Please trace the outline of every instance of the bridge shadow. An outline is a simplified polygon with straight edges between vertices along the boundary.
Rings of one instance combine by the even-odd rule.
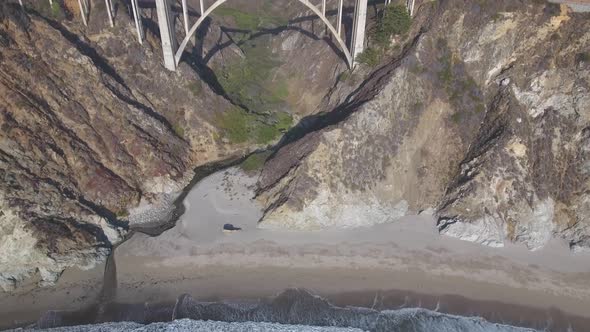
[[[277,35],[285,31],[296,31],[315,40],[324,40],[331,49],[346,62],[344,52],[332,41],[331,34],[322,37],[315,31],[309,31],[301,27],[294,26],[291,24],[301,24],[312,21],[312,29],[315,28],[315,22],[320,19],[315,15],[309,15],[287,21],[289,25],[272,28],[262,29],[254,31],[220,26],[220,33],[214,46],[204,54],[205,50],[204,42],[210,30],[212,23],[212,17],[207,17],[195,33],[195,42],[192,47],[184,52],[180,62],[185,63],[195,71],[201,80],[207,84],[213,92],[223,97],[235,105],[247,108],[233,100],[227,93],[217,78],[216,74],[208,65],[209,61],[218,53],[233,45],[240,47],[249,41],[267,35]],[[139,7],[143,10],[142,21],[145,31],[160,40],[160,33],[157,19],[154,15],[156,7],[154,1],[138,1]],[[343,8],[343,22],[346,39],[348,45],[353,33],[345,27],[352,27],[352,18],[347,15],[354,12],[354,8]],[[182,9],[178,6],[172,6],[175,22],[182,22]],[[231,33],[239,33],[250,34],[247,39],[237,41],[232,38]],[[200,13],[189,6],[188,11],[189,16],[193,19],[200,17]],[[337,16],[337,10],[326,11],[327,16]],[[127,6],[132,6],[128,0],[123,2]],[[150,15],[145,16],[145,10],[150,10]],[[131,19],[129,10],[123,10]],[[224,37],[227,37],[227,41],[223,42]],[[182,33],[177,35],[185,37]]]
[[[223,97],[232,103],[242,107],[246,105],[240,105],[230,98],[217,78],[217,74],[207,65],[216,54],[233,45],[241,47],[249,41],[268,35],[276,35],[288,31],[296,31],[308,38],[315,40],[322,40],[345,62],[347,57],[334,41],[331,33],[327,32],[328,28],[321,22],[321,31],[316,31],[316,22],[321,19],[314,14],[304,16],[289,20],[287,25],[270,28],[264,28],[256,30],[250,30],[238,29],[224,26],[220,26],[220,31],[216,44],[205,53],[205,40],[212,24],[212,17],[207,17],[195,33],[195,40],[192,47],[184,52],[181,58],[181,62],[185,63],[195,71],[201,80],[207,84],[215,93]],[[157,19],[154,15],[156,9],[154,0],[139,0],[138,4],[141,9],[151,9],[150,16],[141,15],[145,30],[159,39],[160,33]],[[354,7],[344,7],[343,12],[342,23],[344,35],[344,40],[347,45],[351,45]],[[182,8],[175,3],[171,6],[175,21],[182,25]],[[200,18],[200,12],[188,5],[187,12],[194,25],[195,18]],[[384,0],[372,0],[367,4],[372,7],[376,16],[379,11],[379,6]],[[249,34],[248,38],[237,41],[232,38],[233,33]],[[335,20],[338,13],[337,9],[326,10],[326,17],[331,17]],[[131,6],[130,0],[121,1],[127,6],[127,11],[123,10],[128,16],[132,15],[130,10]],[[312,22],[311,30],[303,28],[301,24]],[[184,37],[184,29],[180,29],[181,33],[177,35]],[[224,36],[229,40],[224,42]]]
[[[180,60],[186,60],[187,55],[191,55],[198,58],[198,61],[206,64],[219,52],[232,45],[241,46],[248,41],[267,35],[277,35],[286,31],[296,31],[313,40],[322,40],[344,61],[346,61],[346,57],[343,51],[334,43],[332,34],[327,32],[328,28],[321,21],[322,31],[315,31],[316,23],[320,19],[315,15],[308,15],[289,20],[287,25],[270,28],[264,28],[256,30],[249,30],[220,26],[221,31],[227,35],[229,40],[221,44],[222,35],[218,38],[218,43],[204,55],[202,48],[193,48],[190,52],[186,52]],[[345,36],[344,40],[347,45],[351,44],[353,19],[350,15],[354,13],[354,7],[343,8],[343,14],[342,23],[345,28],[343,29]],[[231,38],[232,33],[250,34],[247,39],[236,41]],[[197,34],[197,39],[202,41],[206,36],[206,30],[199,27]],[[300,26],[293,26],[296,24],[300,24],[312,22],[312,32]],[[330,10],[325,12],[327,17],[336,16],[338,10]]]
[[[221,26],[220,28],[222,32],[229,36],[233,33],[237,33],[250,34],[247,39],[236,41],[230,37],[228,41],[221,43],[222,37],[221,35],[217,44],[204,55],[202,49],[194,49],[189,54],[198,57],[205,65],[219,52],[232,45],[240,46],[249,41],[267,35],[278,35],[287,31],[295,31],[300,33],[305,36],[314,40],[323,40],[332,50],[336,54],[344,61],[346,61],[346,57],[344,53],[333,40],[333,36],[326,32],[327,27],[321,22],[324,31],[314,31],[318,17],[314,15],[312,15],[290,20],[286,26],[281,26],[273,28],[263,28],[256,31],[232,28]],[[312,21],[312,32],[299,26],[295,26],[292,24],[300,24]],[[351,35],[352,35],[351,29],[344,29],[346,44],[350,44]],[[343,26],[352,26],[352,18],[347,16],[343,16]],[[353,13],[353,9],[349,8],[345,12]],[[206,35],[198,35],[198,39],[203,39]]]
[[[213,92],[223,97],[231,102],[232,101],[219,82],[213,70],[197,59],[185,59],[187,64],[196,72],[200,79],[208,85]],[[155,3],[145,1],[139,3],[141,9],[151,9],[152,11],[149,16],[142,15],[142,21],[145,31],[160,40],[160,36],[159,25],[154,17]],[[206,18],[196,33],[198,42],[204,40],[198,36],[204,36],[206,32],[209,28],[211,23],[211,18]],[[198,47],[202,48],[202,41]],[[194,11],[192,11],[193,14],[198,14]],[[124,2],[129,4],[129,1]]]
[[[316,15],[312,14],[289,20],[287,26],[280,26],[273,28],[266,28],[255,30],[256,31],[220,26],[221,32],[214,47],[204,54],[203,41],[211,24],[211,19],[208,17],[197,30],[195,46],[189,51],[184,53],[180,60],[188,63],[196,61],[200,66],[206,66],[213,57],[224,49],[233,45],[240,47],[248,41],[267,35],[277,35],[286,31],[296,31],[313,40],[323,40],[343,61],[347,61],[344,53],[333,40],[334,36],[328,32],[328,28],[321,22],[322,31],[315,32],[316,22],[321,19]],[[352,44],[352,32],[354,11],[354,7],[344,7],[343,10],[342,22],[344,35],[344,41],[346,45]],[[377,17],[382,9],[384,0],[370,0],[367,5],[373,9],[373,16]],[[236,41],[231,37],[231,33],[237,33],[250,34],[248,39]],[[196,18],[200,17],[200,13],[196,10],[188,6],[188,10],[189,17]],[[336,18],[338,14],[338,9],[326,10],[326,17],[331,17]],[[312,21],[312,31],[307,30],[300,26],[293,26],[296,24],[302,24]],[[182,8],[173,6],[173,12],[177,13],[177,18],[182,13]],[[224,33],[228,37],[228,41],[222,42]],[[192,56],[196,60],[190,60]]]

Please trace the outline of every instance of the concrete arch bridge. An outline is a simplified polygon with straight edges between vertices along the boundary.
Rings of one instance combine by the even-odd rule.
[[[231,0],[207,0],[213,4],[205,6],[205,0],[199,0],[200,8],[200,15],[196,22],[191,25],[189,20],[187,0],[181,0],[185,37],[179,44],[176,39],[174,25],[174,14],[171,9],[171,0],[155,0],[165,67],[174,72],[181,60],[184,50],[194,34],[205,20],[215,9]],[[338,0],[338,9],[337,20],[335,26],[326,16],[326,0],[289,0],[299,2],[312,11],[324,24],[328,29],[345,56],[348,67],[352,68],[358,55],[364,50],[365,31],[368,0],[355,0],[351,45],[348,47],[342,37],[343,0]],[[144,32],[138,0],[128,0],[131,4],[135,24],[139,42],[142,43],[144,38]],[[86,26],[90,9],[90,0],[77,0],[83,22]],[[114,27],[114,13],[113,0],[105,0],[106,7],[110,24]],[[415,0],[406,0],[406,4],[411,15],[412,14]],[[389,4],[391,0],[384,0],[385,4]],[[56,0],[49,0],[51,6]],[[316,5],[312,1],[321,3]],[[18,0],[22,6],[22,0]]]
[[[231,0],[216,0],[206,8],[204,0],[200,0],[200,16],[194,24],[190,25],[188,16],[186,0],[182,0],[183,21],[186,34],[184,38],[177,46],[172,17],[170,0],[156,0],[156,6],[164,56],[164,63],[166,68],[170,70],[175,70],[181,60],[184,50],[191,39],[206,18],[210,16],[215,9]],[[367,8],[367,0],[356,0],[352,37],[352,42],[349,49],[342,37],[343,0],[338,0],[338,9],[337,20],[335,26],[326,16],[326,0],[321,0],[321,4],[315,5],[309,0],[296,0],[312,11],[323,23],[327,28],[346,58],[346,62],[351,69],[353,65],[355,57],[363,50],[365,31]]]

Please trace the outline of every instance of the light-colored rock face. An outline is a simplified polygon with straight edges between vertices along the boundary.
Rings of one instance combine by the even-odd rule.
[[[39,273],[42,285],[50,285],[57,280],[66,267],[77,266],[83,269],[92,267],[97,263],[105,260],[110,251],[109,247],[100,247],[100,243],[93,243],[96,247],[74,251],[72,250],[62,253],[63,249],[77,245],[76,239],[60,238],[54,239],[50,246],[61,247],[52,249],[59,254],[51,255],[43,245],[39,243],[41,238],[27,225],[27,221],[23,220],[10,209],[3,197],[0,197],[0,250],[0,265],[2,269],[0,275],[0,288],[6,291],[12,290],[27,278]],[[124,230],[111,225],[105,220],[99,217],[92,217],[84,222],[101,227],[105,235],[110,243],[116,243],[121,241],[124,234]],[[76,232],[73,228],[67,231]]]
[[[304,229],[373,224],[392,221],[401,213],[415,213],[435,207],[440,233],[499,248],[507,242],[521,243],[534,250],[542,247],[553,237],[565,238],[574,250],[584,250],[590,243],[588,208],[589,171],[588,152],[590,104],[590,62],[588,54],[590,39],[587,14],[572,13],[564,6],[534,3],[445,1],[436,8],[423,6],[416,19],[416,25],[426,21],[427,29],[401,60],[392,62],[377,70],[365,84],[349,98],[350,104],[358,103],[350,116],[341,122],[284,147],[266,165],[259,182],[259,199],[269,207],[260,225]]]
[[[444,190],[444,179],[448,179],[451,174],[428,172],[428,165],[435,163],[446,165],[445,155],[454,153],[455,144],[446,144],[457,140],[452,135],[448,135],[441,124],[449,116],[450,106],[425,92],[424,85],[429,86],[427,81],[417,80],[408,70],[400,70],[378,96],[363,106],[342,125],[329,129],[322,135],[313,152],[309,154],[297,168],[291,172],[283,182],[290,182],[288,191],[295,193],[291,200],[268,213],[260,223],[261,227],[285,227],[297,229],[321,229],[329,227],[352,227],[391,222],[408,213],[415,213],[430,206],[435,193]],[[422,105],[422,100],[435,99],[427,106]],[[263,194],[260,199],[276,199]],[[406,109],[412,109],[414,113],[404,114]],[[413,80],[414,84],[403,84],[408,80]],[[272,160],[267,168],[272,171]]]
[[[439,212],[442,233],[485,243],[494,238],[494,243],[507,240],[525,244],[529,249],[540,249],[553,236],[566,238],[574,250],[587,241],[589,219],[579,214],[583,209],[575,201],[586,200],[587,174],[583,166],[587,157],[584,151],[589,112],[588,67],[587,61],[580,61],[590,37],[587,32],[577,30],[579,15],[573,14],[564,6],[553,9],[551,18],[539,22],[536,29],[518,31],[527,35],[525,39],[516,38],[512,29],[507,33],[504,27],[515,24],[522,26],[536,19],[530,15],[502,15],[491,28],[486,28],[487,42],[482,43],[481,37],[476,47],[470,44],[463,48],[472,53],[482,45],[489,45],[491,39],[511,50],[510,56],[499,56],[500,64],[493,66],[495,75],[500,74],[493,80],[500,85],[496,108],[489,111],[487,118],[497,124],[484,125],[477,139],[479,146],[475,145],[462,163],[460,177],[464,183],[451,188]],[[478,52],[497,55],[493,50]]]

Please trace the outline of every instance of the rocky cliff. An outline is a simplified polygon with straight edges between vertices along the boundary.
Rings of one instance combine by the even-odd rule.
[[[259,200],[267,206],[261,227],[286,227],[294,229],[321,229],[335,226],[348,227],[390,222],[405,214],[434,213],[440,233],[484,244],[501,247],[506,242],[522,243],[531,249],[539,249],[552,237],[565,238],[576,251],[590,248],[589,187],[588,167],[590,99],[590,22],[588,14],[574,13],[567,6],[535,1],[444,1],[421,3],[409,34],[396,42],[403,51],[383,61],[355,91],[342,97],[334,111],[342,114],[340,120],[283,147],[266,164],[259,181]]]
[[[1,2],[0,10],[0,178],[0,287],[9,290],[33,275],[44,284],[54,282],[65,268],[72,266],[89,267],[104,260],[113,246],[122,240],[131,225],[169,220],[174,209],[173,201],[192,180],[194,167],[240,156],[278,140],[282,129],[272,110],[249,109],[228,90],[222,79],[223,68],[241,67],[248,59],[243,43],[262,39],[248,31],[238,42],[221,21],[210,20],[198,33],[198,40],[191,47],[176,73],[166,71],[162,64],[155,10],[147,7],[141,10],[147,34],[143,45],[138,44],[134,24],[124,2],[116,2],[115,28],[109,26],[103,1],[92,1],[88,27],[83,26],[79,16],[76,1],[55,1],[53,9],[44,1],[26,1],[24,10],[15,2]],[[284,39],[283,33],[297,34],[285,27],[276,33],[262,33],[270,53],[264,56],[280,58],[279,49],[272,49]],[[324,52],[325,46],[321,36],[312,39],[302,56]],[[334,80],[319,73],[315,86],[322,90],[330,88]],[[331,68],[342,59],[333,54],[319,62]],[[279,65],[287,61],[278,61],[265,68],[268,75],[283,69]],[[273,100],[281,107],[288,96],[281,95]],[[181,21],[177,20],[177,33],[182,37]],[[286,114],[295,112],[293,107],[279,110]],[[291,37],[292,44],[296,46],[298,37]]]
[[[31,9],[27,14],[18,6],[2,3],[0,89],[0,121],[2,129],[0,145],[2,183],[0,193],[1,206],[0,221],[2,285],[11,285],[39,269],[44,281],[54,281],[65,267],[73,265],[91,265],[107,256],[112,244],[120,241],[125,232],[130,208],[145,200],[181,189],[182,179],[188,176],[191,165],[216,157],[224,151],[222,146],[213,143],[212,137],[214,130],[202,119],[211,107],[228,107],[228,102],[205,87],[202,93],[208,97],[195,101],[187,87],[190,81],[190,69],[182,68],[185,75],[171,75],[161,68],[156,49],[139,47],[133,40],[133,31],[127,23],[118,28],[127,40],[100,33],[100,28],[92,36],[85,36],[77,25],[67,26],[68,22],[55,20]],[[181,130],[188,124],[200,127],[191,133]]]
[[[11,1],[0,4],[0,252],[0,287],[10,290],[32,275],[43,283],[52,283],[67,266],[89,267],[103,260],[133,225],[171,220],[175,200],[188,185],[197,166],[241,157],[254,149],[274,144],[293,123],[302,121],[283,139],[263,168],[258,184],[258,198],[267,208],[260,227],[311,229],[354,226],[388,222],[408,213],[434,213],[441,233],[497,247],[508,241],[523,243],[533,250],[542,246],[552,237],[565,238],[576,251],[590,248],[588,188],[590,30],[588,14],[574,13],[566,7],[533,0],[473,1],[421,1],[409,33],[393,40],[394,46],[377,67],[358,66],[352,74],[341,74],[346,66],[318,24],[303,7],[277,7],[264,1],[262,13],[256,6],[221,11],[202,28],[176,73],[163,69],[154,9],[142,9],[147,32],[143,46],[137,43],[134,27],[123,2],[118,2],[115,28],[109,27],[102,1],[93,1],[88,28],[76,16],[76,1],[56,1],[58,9],[44,7],[45,1],[25,1],[26,11]],[[183,36],[179,19],[176,31]]]

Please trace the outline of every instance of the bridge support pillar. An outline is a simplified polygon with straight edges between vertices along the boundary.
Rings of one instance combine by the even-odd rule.
[[[415,5],[415,0],[406,0],[406,6],[408,9],[409,15],[412,16],[413,16],[414,9]]]
[[[143,44],[144,34],[144,32],[142,22],[142,18],[140,10],[138,3],[138,0],[131,0],[133,14],[136,28],[138,36],[138,40],[140,44]]]
[[[364,48],[364,43],[366,23],[367,9],[367,4],[368,0],[356,0],[355,12],[354,19],[352,41],[351,50],[353,61],[355,64],[358,55],[363,52]]]
[[[78,0],[79,8],[80,8],[80,12],[83,22],[83,23],[86,27],[88,25],[87,21],[88,9],[88,5],[86,1],[87,0]]]
[[[176,70],[175,54],[176,46],[176,42],[174,24],[174,19],[171,13],[171,9],[169,0],[156,0],[156,5],[160,35],[162,46],[165,67],[169,70],[174,71]]]
[[[188,35],[189,31],[189,18],[188,13],[187,0],[182,0],[182,6],[183,18],[185,30],[185,34]]]
[[[113,8],[112,4],[110,0],[105,0],[105,4],[108,15],[109,20],[111,27],[114,27],[114,23]]]

